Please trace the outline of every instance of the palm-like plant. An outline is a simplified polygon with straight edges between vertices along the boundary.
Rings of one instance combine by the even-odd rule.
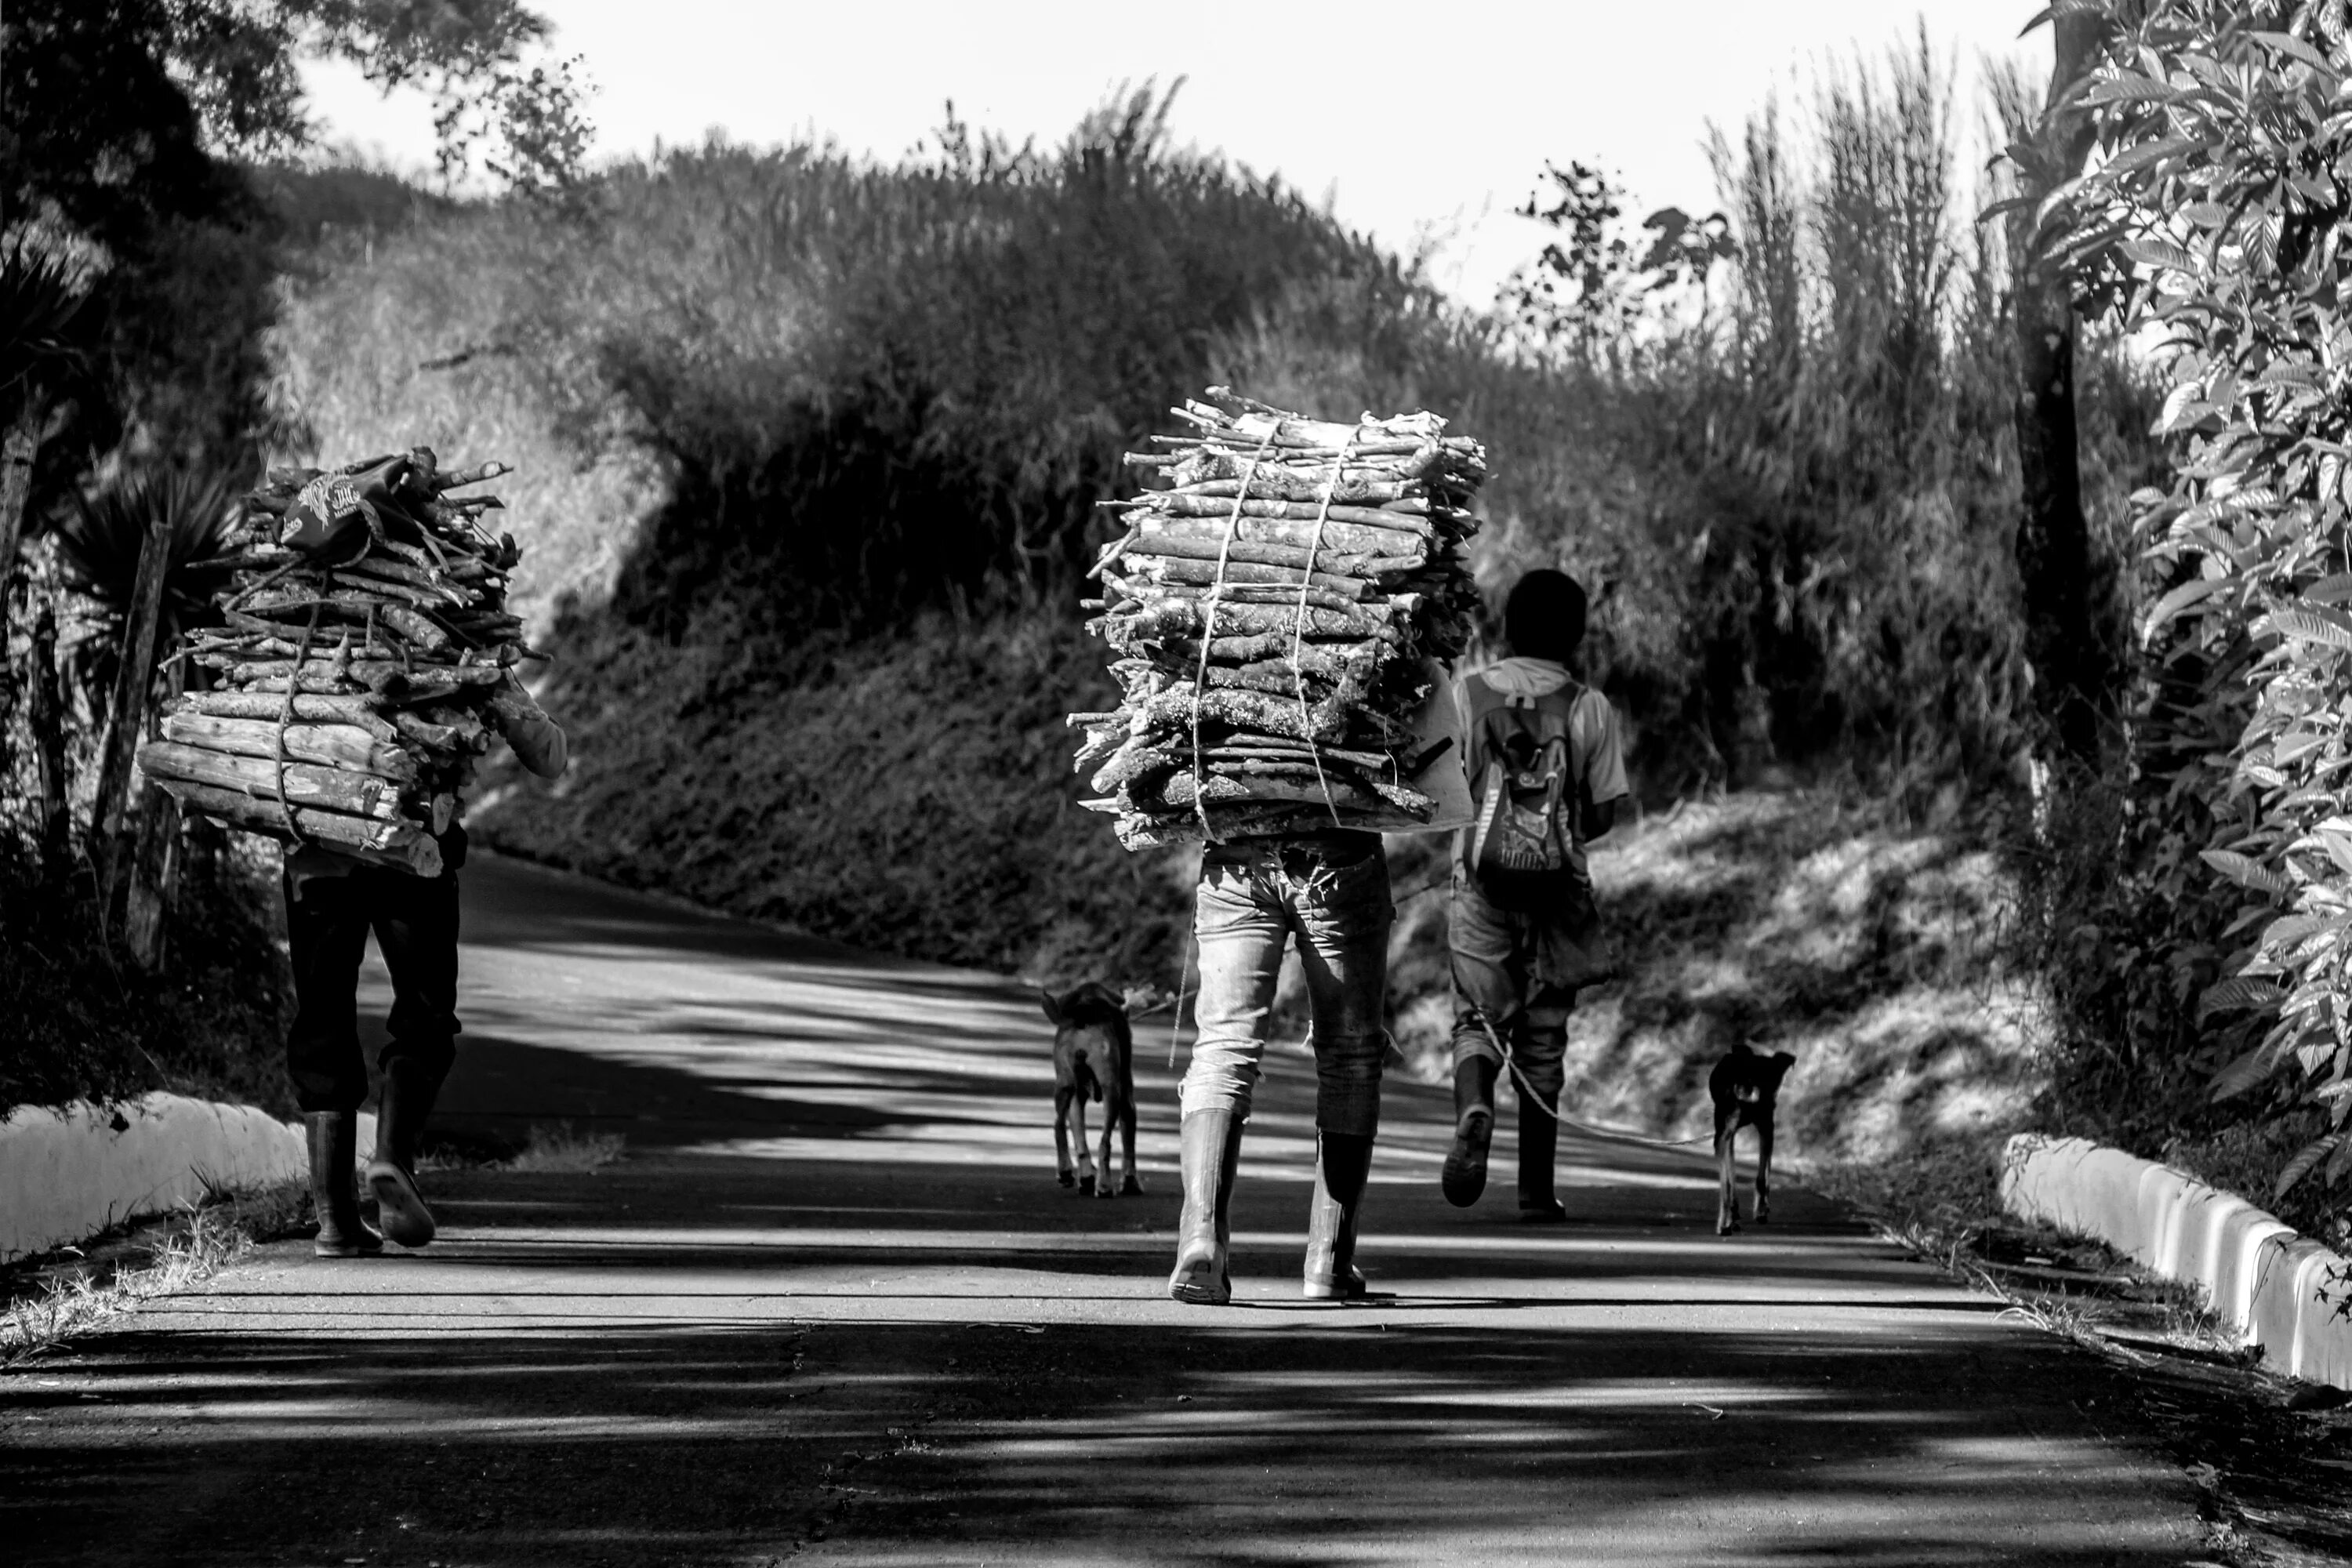
[[[156,647],[169,647],[182,632],[213,617],[212,595],[217,588],[239,516],[231,481],[222,473],[159,468],[129,471],[83,497],[56,522],[52,531],[61,574],[68,585],[99,603],[119,621],[131,605],[145,538],[154,522],[165,522],[171,531]],[[92,637],[79,644],[72,676],[97,706],[112,688],[120,636]]]
[[[0,396],[12,405],[49,375],[79,361],[87,352],[87,292],[78,288],[65,265],[53,256],[31,254],[19,243],[0,256]]]

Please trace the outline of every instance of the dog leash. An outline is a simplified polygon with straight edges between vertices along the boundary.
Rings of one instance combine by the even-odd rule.
[[[1522,1072],[1510,1047],[1498,1036],[1482,1009],[1470,1008],[1490,1042],[1496,1047],[1518,1089],[1522,1107],[1531,1104],[1561,1126],[1585,1133],[1632,1142],[1652,1147],[1675,1148],[1713,1142],[1713,1133],[1678,1140],[1664,1139],[1580,1122],[1563,1115],[1555,1108],[1546,1104]]]

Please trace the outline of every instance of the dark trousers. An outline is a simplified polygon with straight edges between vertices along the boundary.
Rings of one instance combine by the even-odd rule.
[[[288,928],[298,1010],[287,1043],[288,1065],[302,1111],[357,1110],[368,1096],[369,1072],[358,1039],[356,1004],[357,973],[372,930],[393,982],[394,998],[388,1022],[390,1039],[379,1056],[378,1067],[388,1070],[395,1061],[436,1089],[454,1062],[459,905],[455,873],[429,879],[398,871],[364,867],[339,876],[316,876],[286,885]]]

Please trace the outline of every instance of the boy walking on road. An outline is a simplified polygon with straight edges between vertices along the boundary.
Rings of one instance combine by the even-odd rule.
[[[1457,1012],[1453,1035],[1457,1126],[1441,1178],[1444,1195],[1454,1206],[1469,1207],[1483,1193],[1496,1111],[1495,1089],[1508,1045],[1519,1101],[1517,1206],[1528,1220],[1558,1221],[1567,1216],[1555,1193],[1554,1168],[1568,1019],[1579,988],[1605,977],[1585,846],[1612,827],[1616,803],[1629,794],[1616,716],[1605,698],[1580,682],[1570,668],[1584,634],[1588,602],[1580,585],[1562,573],[1542,568],[1524,574],[1506,601],[1505,633],[1512,656],[1465,678],[1461,698],[1469,781],[1476,797],[1475,821],[1465,831],[1452,881],[1448,927]]]

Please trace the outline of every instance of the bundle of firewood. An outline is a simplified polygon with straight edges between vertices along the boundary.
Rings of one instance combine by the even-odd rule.
[[[1108,590],[1089,627],[1110,646],[1124,700],[1115,711],[1070,715],[1088,734],[1076,761],[1100,795],[1087,806],[1116,816],[1118,837],[1128,847],[1329,828],[1405,829],[1429,823],[1437,803],[1416,784],[1448,742],[1416,735],[1413,721],[1448,660],[1464,648],[1478,608],[1464,545],[1478,526],[1468,509],[1486,473],[1483,447],[1426,412],[1349,425],[1317,422],[1213,388],[1217,404],[1192,402],[1173,412],[1192,428],[1154,440],[1167,449],[1126,458],[1160,485],[1116,506],[1128,526],[1095,568]]]
[[[433,877],[442,869],[436,836],[447,831],[461,791],[504,718],[537,710],[509,671],[519,659],[543,658],[522,643],[522,622],[504,608],[506,582],[520,555],[511,535],[490,536],[479,518],[502,504],[493,496],[448,493],[513,471],[500,463],[444,472],[428,447],[332,470],[275,468],[249,497],[231,584],[215,598],[222,625],[195,630],[177,656],[211,673],[209,687],[176,698],[163,721],[163,739],[140,748],[140,769],[188,809],[243,828]]]

